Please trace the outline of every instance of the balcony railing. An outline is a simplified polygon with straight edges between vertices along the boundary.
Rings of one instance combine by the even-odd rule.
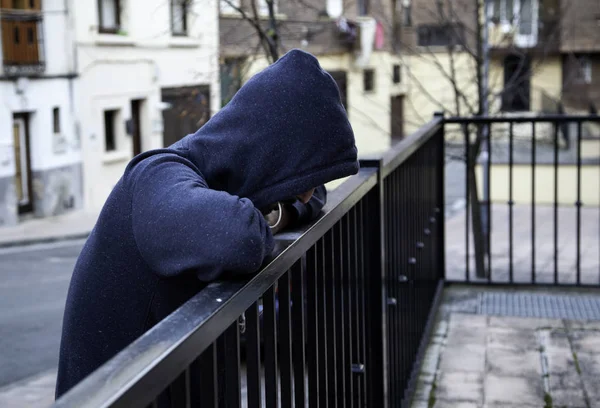
[[[281,253],[260,272],[249,281],[214,282],[56,402],[56,407],[124,407],[169,406],[286,407],[296,406],[385,407],[407,403],[416,383],[419,357],[425,349],[427,334],[441,289],[444,270],[444,226],[443,195],[444,147],[442,119],[437,118],[425,128],[400,142],[382,159],[362,163],[361,171],[331,192],[323,216],[303,231],[288,233],[279,238]]]
[[[37,12],[10,10],[2,10],[0,17],[0,24],[2,32],[2,58],[3,70],[5,75],[34,75],[42,73],[45,69],[43,27],[43,18],[41,13]]]
[[[214,282],[80,383],[55,403],[54,407],[268,407],[409,407],[444,283],[450,281],[484,284],[544,284],[600,287],[600,261],[598,257],[598,187],[600,149],[594,140],[587,140],[583,125],[600,123],[599,116],[542,115],[538,117],[507,117],[437,118],[389,150],[382,159],[361,162],[361,171],[331,192],[323,215],[306,229],[279,236],[279,253],[261,272],[247,280]],[[468,172],[452,171],[446,176],[465,180],[466,209],[445,221],[445,158],[461,157]],[[474,154],[474,135],[489,134],[486,187],[491,204],[472,212],[473,201],[483,178],[477,170],[482,164]],[[574,156],[559,150],[559,132],[573,124],[576,129]],[[464,133],[464,151],[444,142],[451,132]],[[489,233],[480,232],[472,219],[485,215]],[[498,163],[498,151],[506,153],[508,164]],[[478,257],[487,259],[480,271]],[[599,154],[597,158],[584,157],[590,152]],[[561,208],[565,202],[573,208]]]

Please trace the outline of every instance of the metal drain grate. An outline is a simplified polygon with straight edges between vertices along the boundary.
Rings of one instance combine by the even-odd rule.
[[[490,315],[546,318],[557,319],[588,320],[600,320],[600,296],[564,295],[526,294],[520,293],[479,293],[478,300],[477,314]]]

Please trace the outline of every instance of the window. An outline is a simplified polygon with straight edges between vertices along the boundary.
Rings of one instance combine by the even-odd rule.
[[[5,6],[7,7],[11,7],[12,9],[25,10],[39,10],[41,9],[41,5],[39,0],[12,0],[12,2],[6,2],[9,3]]]
[[[538,0],[492,0],[488,5],[487,13],[492,22],[496,24],[500,24],[504,33],[514,31],[515,35],[514,40],[516,47],[534,47],[537,43],[539,24],[540,26],[539,18],[540,6]]]
[[[61,130],[60,129],[60,110],[58,107],[54,107],[56,108],[53,108],[53,133],[56,134],[60,134]]]
[[[104,33],[117,33],[120,28],[120,0],[98,0],[99,12],[99,32]]]
[[[105,110],[104,113],[104,121],[105,143],[105,149],[107,152],[111,151],[115,151],[117,147],[116,144],[116,120],[118,112],[117,110]]]
[[[187,26],[188,4],[188,0],[171,0],[171,27],[173,35],[183,36],[187,35]]]
[[[240,7],[240,0],[220,0],[219,5],[220,3],[220,13],[225,14],[238,14],[238,11],[235,9]]]
[[[358,0],[358,12],[359,16],[365,16],[369,14],[369,0]]]
[[[417,42],[419,46],[447,46],[460,45],[464,43],[464,27],[460,24],[445,24],[447,25],[429,26],[419,26],[417,30]]]
[[[592,63],[590,57],[587,55],[580,55],[576,57],[577,61],[575,82],[579,84],[591,84],[592,80]]]
[[[363,71],[363,83],[364,91],[366,92],[370,92],[374,91],[375,86],[374,82],[375,80],[374,75],[375,77],[375,71],[372,69],[367,69]]]
[[[399,64],[395,64],[394,66],[393,64],[393,83],[396,84],[400,83],[401,81],[401,67]]]
[[[493,0],[491,3],[492,10],[491,11],[491,16],[495,22],[512,23],[514,18],[514,0]]]
[[[402,5],[402,22],[403,26],[409,27],[412,26],[412,13],[410,1],[405,0]]]

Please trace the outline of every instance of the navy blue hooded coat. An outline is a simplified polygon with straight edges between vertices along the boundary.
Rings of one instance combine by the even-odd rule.
[[[69,290],[64,317],[56,395],[60,396],[180,306],[210,282],[231,275],[257,272],[273,248],[273,237],[260,209],[358,171],[357,153],[353,133],[340,99],[339,91],[331,76],[321,69],[315,57],[295,49],[247,82],[228,105],[199,130],[168,148],[146,152],[133,159],[109,197],[75,267]],[[323,188],[319,190],[308,206],[295,204],[300,220],[315,215],[323,205]]]

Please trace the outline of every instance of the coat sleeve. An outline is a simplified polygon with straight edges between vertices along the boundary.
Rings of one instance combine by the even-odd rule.
[[[297,227],[312,221],[319,215],[327,200],[327,192],[325,186],[321,185],[315,189],[314,193],[309,202],[305,204],[296,199],[289,207],[292,213],[292,220],[291,227]]]
[[[208,282],[220,278],[225,274],[243,274],[256,272],[273,249],[273,237],[264,218],[248,199],[236,197],[224,192],[209,189],[202,177],[191,167],[185,159],[178,156],[165,155],[146,164],[142,162],[131,170],[132,200],[132,229],[138,249],[146,263],[160,276],[169,277],[184,273],[195,273],[200,280]]]

